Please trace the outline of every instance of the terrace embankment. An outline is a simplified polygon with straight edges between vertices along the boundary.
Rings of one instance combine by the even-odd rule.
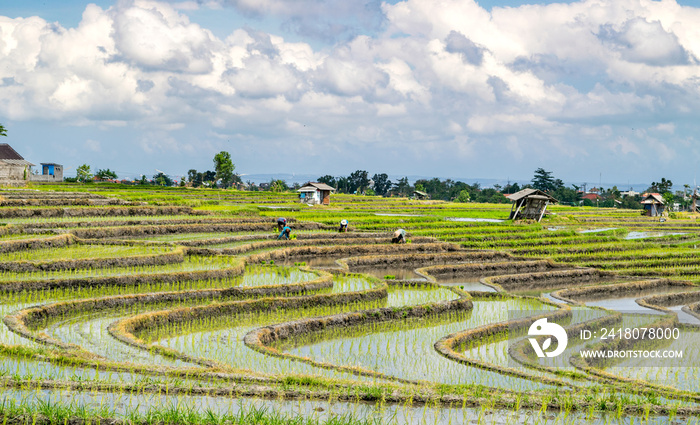
[[[54,248],[63,247],[77,242],[74,236],[67,234],[65,235],[61,235],[46,237],[34,237],[28,234],[27,239],[19,240],[14,240],[0,241],[0,253],[15,252],[15,251],[39,249],[46,248]]]
[[[195,363],[207,365],[216,365],[216,362],[208,362],[188,356],[167,348],[149,344],[140,339],[140,335],[156,328],[214,317],[230,316],[243,313],[266,311],[281,309],[301,309],[309,307],[317,308],[321,306],[350,305],[356,303],[369,302],[388,298],[387,286],[384,282],[369,278],[374,287],[365,290],[350,292],[283,297],[272,297],[250,300],[219,303],[147,313],[134,316],[112,323],[109,328],[110,334],[124,343],[146,350],[154,350],[164,355]]]
[[[451,243],[429,242],[427,243],[395,244],[359,245],[307,246],[293,247],[251,255],[247,260],[251,263],[255,263],[273,260],[273,261],[294,259],[314,256],[315,257],[347,257],[374,254],[396,254],[450,252],[459,251],[459,247]]]
[[[99,198],[35,198],[31,199],[4,199],[0,200],[0,207],[41,207],[64,206],[75,206],[120,205],[131,205],[131,203],[119,199]]]
[[[482,340],[507,335],[511,332],[529,327],[536,320],[542,318],[555,319],[560,321],[571,317],[571,309],[567,306],[559,306],[558,310],[535,316],[501,322],[482,326],[454,333],[443,337],[435,343],[434,347],[437,352],[443,356],[458,363],[487,370],[494,371],[507,375],[528,379],[533,379],[532,375],[524,371],[500,365],[496,365],[483,359],[471,358],[464,355],[457,347],[470,346],[478,346]],[[560,380],[544,377],[537,377],[541,382],[552,385],[561,386],[567,385]]]
[[[253,232],[270,231],[272,228],[272,223],[265,221],[256,222],[209,224],[155,225],[147,226],[126,226],[99,228],[83,228],[71,230],[71,233],[80,238],[89,239],[114,238],[123,237],[176,234],[187,233],[228,232]],[[327,226],[319,223],[308,222],[306,223],[300,223],[294,227],[300,230],[321,230],[327,228]]]
[[[333,233],[329,232],[311,233],[302,233],[296,234],[296,239],[280,241],[277,241],[278,233],[259,233],[244,235],[237,235],[186,241],[179,241],[178,244],[190,247],[200,247],[214,245],[221,245],[249,241],[276,241],[281,244],[293,245],[310,245],[316,241],[327,244],[333,242],[337,244],[371,243],[388,242],[391,236],[384,233]],[[223,247],[212,247],[217,250],[228,249]],[[421,240],[425,240],[429,238],[421,238]],[[429,241],[435,241],[431,237]]]
[[[483,282],[506,291],[525,291],[539,289],[562,287],[601,282],[619,277],[616,273],[592,269],[583,268],[579,269],[571,269],[504,275],[484,278]]]
[[[256,328],[248,333],[244,339],[246,346],[266,355],[289,359],[309,364],[324,369],[332,369],[366,376],[407,383],[415,383],[416,381],[396,377],[364,368],[327,363],[287,353],[282,353],[271,345],[289,339],[293,339],[305,335],[327,331],[336,328],[342,328],[355,327],[371,323],[398,321],[415,318],[424,318],[473,309],[473,303],[469,294],[455,288],[451,290],[460,297],[450,301],[441,301],[433,303],[414,306],[376,308],[357,312],[336,314],[327,316],[309,318]]]
[[[242,261],[229,264],[222,264],[216,268],[195,268],[188,270],[161,270],[157,267],[166,267],[170,265],[152,266],[145,266],[154,268],[149,271],[139,271],[128,274],[128,270],[124,269],[119,274],[91,275],[86,275],[79,277],[64,277],[63,275],[43,278],[29,279],[22,280],[22,276],[18,275],[16,280],[8,281],[0,283],[0,293],[20,292],[24,291],[47,290],[62,288],[82,288],[98,286],[104,287],[111,286],[118,286],[123,287],[150,284],[164,284],[189,281],[226,279],[241,274],[244,266]],[[54,273],[50,272],[42,271],[42,273]]]
[[[0,262],[0,272],[31,273],[46,271],[77,270],[84,269],[91,269],[115,267],[124,267],[153,266],[180,263],[184,261],[184,248],[174,248],[171,252],[165,252],[157,254],[121,256],[102,258],[65,259],[50,261],[4,261]]]
[[[274,237],[267,240],[253,242],[228,248],[222,247],[212,247],[208,248],[196,247],[188,248],[190,253],[201,255],[238,255],[253,251],[275,248],[296,247],[314,247],[331,246],[338,247],[350,245],[356,246],[389,245],[388,239],[382,238],[327,238],[284,240],[278,240]],[[419,238],[421,243],[433,242],[435,239],[427,238]],[[311,254],[307,256],[316,256],[316,254]]]
[[[150,226],[167,224],[171,225],[206,224],[223,224],[258,223],[262,220],[258,217],[238,217],[232,218],[180,215],[182,216],[162,216],[140,217],[117,219],[105,219],[85,218],[81,220],[65,221],[67,220],[48,221],[32,220],[29,222],[19,222],[13,225],[20,229],[38,230],[49,229],[69,229],[89,227],[108,227],[131,226]]]
[[[423,274],[427,274],[437,279],[446,278],[481,278],[490,276],[507,275],[513,275],[513,279],[517,279],[518,276],[551,270],[556,270],[568,268],[568,266],[555,263],[549,260],[537,260],[535,261],[518,261],[484,262],[460,264],[451,264],[431,266],[418,269],[417,271]],[[503,258],[501,253],[495,254],[488,252],[474,254],[482,255],[484,259],[494,259]]]
[[[77,315],[87,312],[93,313],[101,311],[120,309],[137,305],[175,305],[191,301],[213,301],[227,299],[242,299],[294,295],[333,287],[333,276],[327,272],[312,270],[305,270],[318,276],[310,281],[283,284],[248,287],[236,287],[182,291],[147,293],[95,298],[61,302],[23,309],[6,316],[2,319],[10,330],[29,339],[46,344],[67,348],[75,348],[74,346],[60,342],[43,334],[37,334],[35,330],[47,326],[55,320],[63,320],[66,316]]]
[[[456,251],[454,252],[418,253],[412,253],[393,255],[358,256],[343,259],[342,262],[351,268],[356,267],[383,266],[410,267],[421,267],[427,264],[434,265],[441,265],[457,263],[477,263],[509,260],[513,258],[510,254],[496,251]]]
[[[577,303],[578,301],[602,299],[617,297],[634,296],[650,290],[660,292],[685,288],[689,289],[694,286],[690,282],[667,279],[655,279],[651,280],[643,280],[605,285],[594,285],[577,288],[573,288],[563,289],[552,293],[552,297],[571,303]],[[673,301],[683,299],[683,293],[673,293],[644,298],[651,301],[649,304],[658,305],[678,305]],[[697,298],[694,299],[700,300],[700,294],[696,294]]]
[[[141,206],[115,207],[56,208],[52,207],[42,208],[4,208],[0,209],[0,218],[6,219],[10,218],[51,217],[93,217],[116,216],[144,216],[194,214],[193,210],[189,207],[173,206],[162,206],[158,207],[150,206]]]

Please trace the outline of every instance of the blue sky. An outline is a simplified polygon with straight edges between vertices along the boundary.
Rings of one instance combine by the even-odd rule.
[[[676,189],[693,182],[700,167],[699,123],[700,11],[691,1],[640,0],[557,2],[444,0],[364,1],[319,0],[47,1],[28,0],[0,8],[0,122],[9,129],[6,140],[31,161],[64,163],[70,175],[80,163],[117,170],[120,176],[153,175],[157,168],[175,176],[211,168],[213,155],[222,149],[231,152],[238,171],[245,174],[278,173],[346,175],[359,168],[378,173],[483,179],[528,180],[539,166],[567,182],[646,183],[665,177],[674,180]]]

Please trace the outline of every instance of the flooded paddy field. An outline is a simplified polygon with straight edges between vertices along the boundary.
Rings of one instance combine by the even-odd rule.
[[[101,196],[97,185],[92,192],[46,192],[47,205],[67,204],[50,214],[45,207],[5,209],[6,225],[0,228],[0,372],[3,415],[28,423],[59,423],[80,419],[110,418],[144,422],[343,423],[449,424],[460,423],[530,424],[695,423],[700,412],[700,322],[698,316],[700,264],[697,260],[700,231],[690,220],[646,221],[621,211],[554,207],[555,215],[541,224],[508,222],[509,206],[418,201],[334,195],[334,208],[300,208],[288,194],[222,191],[215,204],[195,208],[176,206],[178,197],[192,201],[191,191],[113,192],[124,204],[85,208],[73,206],[75,198]],[[619,350],[684,352],[682,360],[648,363],[628,357],[606,362],[582,356],[583,350]],[[549,358],[546,354],[559,347],[561,333],[536,333],[534,322],[560,325],[568,343],[567,351]],[[278,242],[275,221],[282,214],[289,220],[293,239]],[[648,328],[672,336],[664,341],[624,337]],[[407,230],[406,244],[391,244],[391,233],[399,227]],[[341,219],[350,221],[349,233],[338,233],[337,226]],[[27,193],[34,203],[41,203],[43,191]],[[149,198],[154,205],[128,205]],[[12,199],[21,199],[22,191],[12,191]],[[546,352],[540,359],[535,346]]]

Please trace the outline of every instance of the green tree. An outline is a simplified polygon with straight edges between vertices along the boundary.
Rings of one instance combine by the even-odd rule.
[[[166,186],[168,187],[173,186],[174,183],[172,179],[167,175],[161,172],[153,176],[154,185],[155,184],[161,186]]]
[[[465,203],[470,201],[470,195],[468,190],[461,190],[459,194],[455,199],[455,202]]]
[[[369,184],[368,172],[363,170],[357,170],[348,177],[348,193],[352,193],[356,192],[360,193],[368,188]]]
[[[222,187],[226,188],[230,187],[234,180],[234,174],[235,166],[232,162],[230,152],[222,151],[214,156],[214,162],[216,174],[216,178],[221,180]]]
[[[118,178],[117,174],[109,169],[100,169],[95,173],[95,177],[97,177],[104,180],[111,179],[116,179]]]
[[[190,169],[189,171],[188,169],[187,178],[188,182],[193,183],[198,173],[196,169]]]
[[[580,194],[577,186],[572,186],[571,188],[563,187],[557,188],[551,195],[563,204],[579,204],[580,200]]]
[[[270,191],[280,193],[278,192],[283,192],[289,190],[288,186],[284,180],[276,180],[272,179],[270,183],[269,188]]]
[[[666,192],[662,194],[663,200],[664,198],[664,203],[669,210],[670,212],[673,207],[674,201],[675,201],[675,197],[673,193],[669,192]]]
[[[78,182],[85,182],[92,179],[93,177],[90,166],[86,164],[82,164],[84,165],[79,166],[76,171],[76,178]]]
[[[503,193],[506,194],[512,194],[517,192],[521,190],[521,189],[518,183],[514,182],[513,184],[507,184],[503,189]]]
[[[1,124],[0,125],[0,136],[7,136],[7,131],[5,127]]]
[[[342,177],[342,176],[337,178],[337,188],[339,192],[345,193],[349,193],[348,189],[349,187],[349,181],[347,177]]]
[[[387,174],[384,173],[380,174],[374,174],[372,178],[374,182],[374,190],[377,195],[385,196],[392,185],[392,183],[389,179]]]
[[[555,182],[555,180],[552,175],[552,172],[545,171],[542,167],[535,170],[533,179],[531,180],[533,188],[543,191],[552,191],[556,189],[558,184],[564,185],[562,184],[560,179]]]
[[[647,192],[657,192],[663,194],[670,192],[673,185],[672,181],[666,179],[662,177],[661,182],[652,182],[651,186],[647,190]]]
[[[205,182],[209,184],[211,184],[215,181],[216,177],[216,172],[214,171],[205,171],[202,178],[203,182]]]
[[[318,182],[326,184],[337,189],[338,189],[336,180],[333,176],[329,175],[326,175],[318,178]]]
[[[407,197],[410,193],[411,189],[411,187],[408,181],[407,177],[402,177],[404,178],[399,179],[397,183],[394,184],[394,187],[399,194],[399,195]]]

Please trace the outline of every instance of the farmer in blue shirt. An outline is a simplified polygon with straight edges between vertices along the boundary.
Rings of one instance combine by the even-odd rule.
[[[290,238],[291,229],[287,226],[285,226],[277,238],[279,240],[289,240]]]

